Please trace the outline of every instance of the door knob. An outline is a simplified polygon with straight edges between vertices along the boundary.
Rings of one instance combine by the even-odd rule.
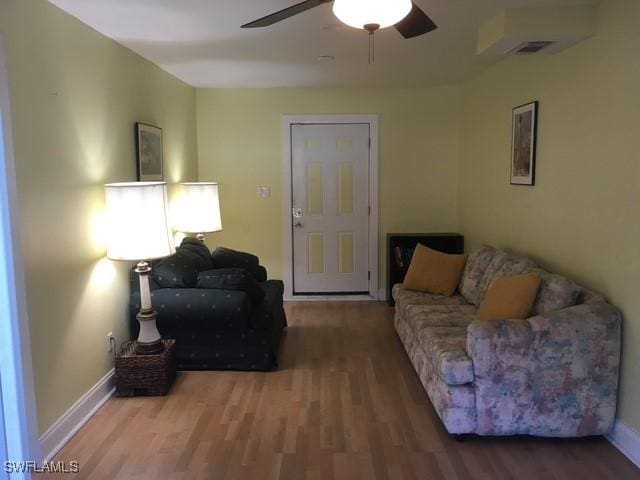
[[[295,228],[302,228],[303,226],[301,222],[296,222],[294,225]]]

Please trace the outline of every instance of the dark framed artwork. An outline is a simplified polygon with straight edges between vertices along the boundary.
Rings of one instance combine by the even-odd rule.
[[[511,179],[510,183],[513,185],[526,185],[533,186],[535,182],[536,151],[537,137],[538,102],[534,101],[514,108],[512,112],[512,141],[511,164]]]
[[[163,154],[162,129],[157,127],[141,123],[136,123],[135,127],[137,163],[137,177],[138,181],[163,181]]]

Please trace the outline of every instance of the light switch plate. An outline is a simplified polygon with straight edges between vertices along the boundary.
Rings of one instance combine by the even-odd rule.
[[[270,198],[271,192],[271,190],[269,186],[259,186],[257,189],[258,197],[262,199],[266,199]]]

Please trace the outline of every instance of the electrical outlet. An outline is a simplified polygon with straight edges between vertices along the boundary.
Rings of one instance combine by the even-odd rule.
[[[106,341],[107,351],[108,353],[113,352],[113,349],[116,344],[115,339],[112,332],[109,332],[106,337]]]

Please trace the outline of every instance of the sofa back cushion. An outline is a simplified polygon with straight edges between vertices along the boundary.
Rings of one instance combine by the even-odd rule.
[[[489,246],[483,246],[471,253],[468,257],[459,287],[460,292],[467,302],[475,305],[479,304],[478,298],[480,293],[480,287],[488,266],[496,254],[496,248]]]
[[[538,296],[534,305],[532,313],[536,315],[543,315],[558,310],[574,306],[578,303],[580,297],[583,291],[581,287],[564,277],[541,270],[539,273],[542,280]]]
[[[454,255],[442,253],[420,244],[418,244],[414,251],[411,262],[403,283],[404,288],[414,290],[436,294],[451,296],[455,291],[459,283],[460,279],[466,260],[466,255]]]
[[[584,288],[583,287],[578,298],[577,304],[585,304],[602,303],[606,303],[607,299],[601,294]]]
[[[486,293],[496,279],[501,277],[517,275],[529,273],[538,270],[537,264],[530,259],[526,257],[497,250],[493,258],[486,269],[485,274],[481,282],[477,299],[478,304],[482,303]]]

